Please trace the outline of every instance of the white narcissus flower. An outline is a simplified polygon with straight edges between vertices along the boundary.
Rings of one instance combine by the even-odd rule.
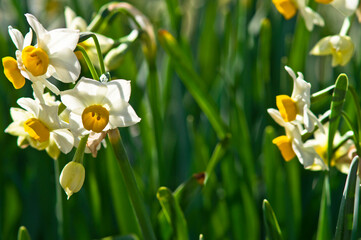
[[[25,14],[28,22],[36,34],[37,38],[37,43],[33,47],[31,44],[31,31],[24,39],[21,33],[16,29],[9,27],[9,33],[12,40],[17,48],[16,55],[17,66],[20,71],[22,76],[33,82],[40,82],[43,84],[56,94],[60,93],[59,89],[53,84],[48,81],[47,78],[53,77],[60,81],[67,83],[76,81],[78,79],[80,72],[80,65],[75,55],[74,51],[79,39],[79,31],[68,29],[57,29],[49,31],[46,30],[32,14]],[[4,59],[3,58],[4,71],[13,69],[14,65],[14,61],[9,59],[4,65]]]
[[[291,67],[285,66],[286,71],[287,71],[294,81],[293,90],[291,97],[287,95],[278,95],[276,98],[276,103],[282,117],[285,122],[297,121],[304,124],[305,128],[310,132],[314,129],[316,123],[322,130],[322,126],[319,122],[317,118],[310,109],[310,99],[311,95],[310,92],[311,84],[305,81],[302,73],[298,72],[297,78]]]
[[[24,148],[29,145],[39,150],[46,150],[49,155],[54,159],[58,158],[60,151],[66,154],[70,152],[73,146],[74,140],[72,133],[67,128],[66,124],[61,122],[57,114],[58,112],[58,108],[57,104],[50,105],[46,105],[37,100],[29,98],[21,98],[16,102],[24,109],[18,108],[11,108],[10,111],[13,121],[5,130],[5,132],[18,137],[18,146]],[[44,98],[47,98],[46,94]]]
[[[309,31],[313,30],[314,25],[323,26],[324,26],[324,21],[322,17],[317,13],[310,8],[306,6],[306,1],[304,0],[272,0],[272,1],[276,8],[284,17],[287,20],[291,18],[296,14],[297,10],[299,10],[301,15],[304,19],[306,27]]]
[[[109,82],[101,82],[91,79],[82,77],[73,89],[61,92],[61,100],[66,107],[71,111],[69,121],[71,125],[73,121],[80,128],[76,131],[84,135],[92,131],[98,133],[119,127],[124,127],[133,125],[139,122],[140,120],[134,110],[128,102],[130,97],[131,90],[130,81],[122,80],[113,80]]]
[[[353,55],[354,51],[354,45],[350,37],[348,36],[336,35],[332,35],[334,36],[329,36],[325,37],[318,41],[311,51],[310,54],[320,56],[328,55],[332,55],[332,66],[334,67],[338,65],[344,66],[348,63]]]
[[[348,174],[350,166],[352,159],[348,154],[351,148],[354,148],[354,143],[350,140],[345,141],[342,145],[338,147],[336,151],[333,153],[331,161],[331,167],[336,167],[341,173]],[[314,132],[314,139],[307,140],[304,144],[306,146],[313,147],[318,154],[323,160],[325,162],[327,162],[328,135],[328,123],[324,125],[325,132],[321,132],[319,129]],[[352,131],[348,132],[342,137],[338,131],[335,134],[333,144],[333,149],[337,146],[344,137],[348,137],[352,136]],[[310,167],[311,170],[320,170],[320,166],[316,165]]]
[[[359,0],[316,0],[316,2],[324,4],[329,4],[331,5],[340,12],[346,17],[347,17],[353,14],[356,10],[359,4]]]
[[[285,122],[283,118],[279,112],[275,109],[268,109],[267,111],[274,120],[281,126],[285,128],[286,135],[280,136],[274,139],[273,143],[277,145],[285,161],[289,161],[296,156],[305,169],[309,169],[312,167],[318,166],[318,170],[328,170],[327,166],[322,159],[317,153],[313,146],[309,146],[303,143],[300,129],[295,125],[289,122]]]

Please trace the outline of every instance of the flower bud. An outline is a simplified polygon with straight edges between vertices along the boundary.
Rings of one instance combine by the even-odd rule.
[[[81,188],[84,182],[85,176],[85,170],[82,164],[77,162],[72,161],[67,164],[63,169],[61,173],[60,178],[59,180],[62,187],[68,196],[68,200],[70,198],[72,194],[78,192]]]

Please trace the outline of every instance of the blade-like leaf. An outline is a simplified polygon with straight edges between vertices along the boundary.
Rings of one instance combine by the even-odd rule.
[[[194,196],[200,189],[203,186],[205,178],[205,174],[206,173],[202,172],[201,173],[193,174],[194,175],[185,182],[178,187],[174,192],[174,196],[175,198],[178,202],[182,210],[183,210],[187,207]]]
[[[330,167],[330,161],[332,157],[332,154],[333,140],[339,124],[341,114],[345,100],[348,87],[348,79],[346,75],[344,74],[340,74],[337,79],[335,84],[335,88],[333,92],[331,105],[330,109],[331,111],[329,123],[328,149],[328,161]]]
[[[354,208],[355,192],[357,173],[359,158],[357,155],[353,160],[351,164],[350,170],[346,181],[342,198],[339,211],[338,219],[337,223],[336,228],[335,240],[350,239],[351,237],[353,225],[353,214]]]
[[[327,173],[324,179],[323,189],[321,201],[321,205],[320,209],[318,226],[317,233],[317,240],[322,240],[331,239],[330,218],[330,203],[330,188],[329,181]]]
[[[18,235],[17,239],[20,240],[31,240],[31,238],[28,231],[25,226],[21,226],[18,231]]]
[[[265,199],[264,198],[263,205],[263,210],[264,222],[266,229],[267,239],[275,240],[279,240],[283,239],[281,230],[278,223],[277,219],[271,206],[267,200]]]
[[[202,84],[202,80],[189,63],[189,59],[184,53],[176,40],[170,33],[165,30],[160,30],[158,34],[159,41],[162,46],[170,56],[175,69],[181,80],[193,97],[207,117],[214,129],[220,139],[224,139],[227,134],[227,129],[225,124],[221,118],[218,110],[212,98],[211,99],[201,86]]]
[[[171,191],[168,188],[164,187],[160,187],[157,193],[157,197],[162,207],[164,213],[168,221],[172,227],[173,229],[173,238],[171,239],[184,240],[182,239],[187,240],[188,238],[188,233],[187,224],[182,211],[179,205]]]

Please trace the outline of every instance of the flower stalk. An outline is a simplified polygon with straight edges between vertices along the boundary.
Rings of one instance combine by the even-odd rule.
[[[147,213],[138,188],[131,166],[122,141],[118,128],[108,130],[108,137],[113,149],[121,171],[128,193],[130,200],[135,211],[136,217],[143,235],[143,239],[156,240],[149,217]]]

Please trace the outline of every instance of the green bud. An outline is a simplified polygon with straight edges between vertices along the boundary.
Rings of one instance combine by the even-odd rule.
[[[84,182],[85,176],[85,170],[82,164],[77,162],[71,161],[64,167],[61,173],[60,178],[59,180],[62,187],[68,196],[68,200],[70,198],[72,194],[77,192],[81,189]]]

